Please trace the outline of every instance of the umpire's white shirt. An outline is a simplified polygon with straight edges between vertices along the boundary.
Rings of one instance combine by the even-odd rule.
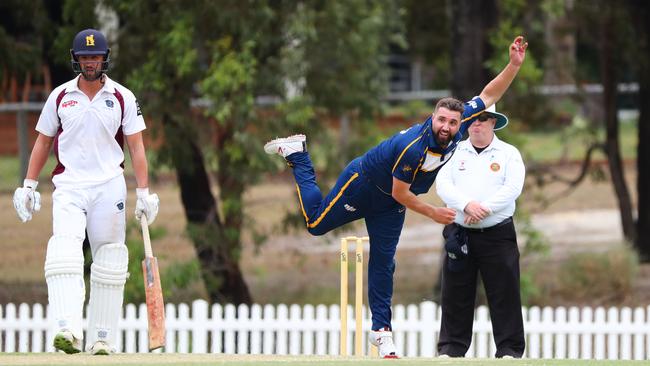
[[[56,188],[67,187],[83,188],[96,186],[107,182],[123,173],[124,153],[119,141],[123,139],[122,135],[130,135],[145,130],[145,124],[135,97],[131,91],[107,77],[101,90],[90,100],[78,87],[78,77],[56,88],[49,96],[38,120],[36,130],[46,136],[55,137],[55,153],[59,162],[52,180]],[[124,108],[122,112],[120,97],[123,101]]]
[[[455,222],[460,225],[472,228],[484,228],[496,225],[505,219],[513,215],[515,211],[515,201],[522,191],[525,175],[525,168],[520,153],[517,148],[500,140],[495,134],[491,144],[478,154],[468,139],[459,143],[455,153],[449,162],[442,167],[436,178],[437,193],[447,206],[457,211]],[[470,201],[477,201],[491,210],[491,214],[479,223],[470,225],[464,224],[465,215],[463,210]]]

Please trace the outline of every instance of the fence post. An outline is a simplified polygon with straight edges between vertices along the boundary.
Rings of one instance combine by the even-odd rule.
[[[405,355],[408,357],[414,357],[418,356],[418,336],[420,324],[420,320],[422,316],[418,311],[418,307],[414,304],[409,304],[407,307],[407,318],[409,321],[405,323],[407,326],[406,330],[407,332],[407,338],[406,351]]]
[[[211,336],[212,334],[211,341],[212,343],[210,349],[210,353],[223,353],[222,335],[224,328],[224,315],[223,306],[217,303],[212,305],[211,309],[212,319],[213,327],[212,325]]]
[[[592,338],[593,332],[590,330],[584,330],[584,327],[581,336],[582,345],[581,358],[584,359],[591,359],[593,354],[592,345]],[[582,309],[582,313],[581,322],[584,324],[594,325],[593,312],[591,307],[586,307]]]
[[[44,332],[47,328],[47,323],[44,314],[43,306],[39,303],[33,304],[33,311],[32,318],[34,322],[34,326],[32,332],[32,346],[30,352],[43,352],[43,336]],[[0,329],[2,328],[0,325]],[[0,347],[1,350],[1,344]]]
[[[204,300],[199,299],[194,301],[192,304],[192,318],[190,326],[192,330],[192,353],[207,353],[207,348],[208,318],[208,303]]]
[[[236,314],[236,307],[232,304],[227,304],[224,308],[224,321],[226,328],[224,334],[224,353],[229,354],[236,354],[235,339],[235,330],[232,326],[236,323],[237,319]]]
[[[634,342],[634,360],[642,360],[646,358],[646,348],[644,342],[644,337],[645,335],[642,330],[647,329],[645,324],[645,316],[644,309],[640,307],[636,307],[634,311],[633,330],[634,328],[633,344]]]
[[[4,352],[16,352],[16,337],[15,333],[17,320],[16,307],[13,303],[9,303],[6,307],[5,320],[5,347]]]
[[[618,334],[613,330],[618,328],[619,319],[618,315],[618,309],[613,307],[608,309],[607,320],[607,327],[608,331],[607,340],[607,359],[612,360],[619,358],[619,354]]]
[[[29,328],[32,328],[34,324],[33,320],[30,317],[30,309],[29,305],[25,303],[21,303],[19,306],[18,324],[28,324],[31,326],[25,327],[21,327],[18,331],[18,352],[25,353],[29,351]]]
[[[146,303],[143,303],[138,306],[138,320],[137,324],[138,334],[138,353],[148,353],[148,329],[147,310]],[[167,314],[167,318],[170,316]],[[168,335],[165,336],[168,337]]]
[[[275,312],[275,306],[268,304],[263,307],[263,318],[265,323],[273,325],[271,327],[267,326],[264,330],[263,337],[263,344],[262,353],[266,355],[275,353],[274,350],[275,345],[274,332],[277,328],[277,322]]]
[[[165,353],[173,353],[177,352],[176,345],[176,332],[178,328],[177,314],[175,304],[167,303],[165,307],[166,323],[166,336]]]
[[[595,359],[605,359],[605,330],[607,326],[606,324],[605,311],[603,307],[598,307],[595,312],[595,324],[596,326],[595,343],[594,347],[595,351]]]
[[[264,324],[262,320],[262,307],[258,304],[253,304],[251,307],[251,316],[250,320],[251,328],[250,354],[260,354],[262,347],[262,333],[264,328]]]
[[[248,304],[240,304],[237,309],[237,321],[239,325],[239,329],[236,334],[237,334],[237,341],[236,354],[245,354],[249,353],[249,340],[248,336],[250,328],[249,309]]]

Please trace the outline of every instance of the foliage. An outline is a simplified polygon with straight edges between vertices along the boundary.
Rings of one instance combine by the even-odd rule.
[[[638,272],[638,259],[634,251],[627,247],[619,250],[612,250],[602,253],[594,252],[573,254],[561,265],[557,273],[558,287],[555,292],[560,298],[582,303],[592,303],[609,304],[620,303],[630,296],[634,280]]]
[[[400,20],[387,14],[396,14],[394,2],[338,2],[320,1],[303,3],[262,1],[221,1],[218,6],[208,0],[188,3],[114,0],[105,2],[119,14],[123,27],[119,43],[119,61],[115,70],[119,74],[128,75],[128,84],[141,99],[144,113],[162,122],[165,140],[156,163],[172,165],[184,176],[198,178],[205,167],[213,174],[217,200],[208,192],[200,192],[208,210],[192,219],[192,211],[200,207],[185,207],[190,219],[188,231],[199,252],[212,251],[222,260],[238,261],[241,250],[241,233],[244,228],[250,229],[256,241],[262,241],[265,235],[243,211],[243,195],[249,186],[259,181],[265,172],[278,169],[275,158],[265,155],[262,150],[263,142],[273,136],[302,132],[315,133],[325,127],[315,119],[347,112],[366,117],[373,114],[387,78],[384,56],[389,43],[399,41],[394,35]],[[210,201],[217,201],[215,222],[203,222],[203,217],[215,217],[210,212]],[[221,279],[204,277],[207,286],[221,286]],[[186,199],[194,188],[181,186],[181,195]],[[190,108],[191,101],[203,102],[202,111]],[[269,105],[259,103],[261,97],[275,101]],[[231,264],[212,263],[214,268]],[[192,146],[201,147],[198,153]]]
[[[145,302],[144,282],[141,262],[144,257],[144,251],[142,238],[139,223],[135,221],[129,221],[127,228],[127,245],[129,253],[129,263],[128,267],[129,277],[125,284],[124,303],[130,303],[139,304]],[[172,261],[164,270],[160,268],[161,285],[163,292],[163,297],[166,302],[188,301],[179,296],[179,293],[186,289],[200,280],[200,270],[198,261],[194,259],[187,262]],[[165,236],[165,229],[153,225],[150,229],[150,236],[152,241]],[[159,254],[155,253],[159,260],[166,255],[163,253]]]

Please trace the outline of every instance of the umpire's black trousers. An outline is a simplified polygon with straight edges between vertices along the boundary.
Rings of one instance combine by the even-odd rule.
[[[471,344],[477,284],[477,275],[479,271],[485,287],[489,307],[495,343],[497,348],[496,357],[510,356],[519,357],[523,355],[525,344],[520,294],[520,279],[519,254],[513,221],[509,219],[500,224],[482,231],[467,229],[469,254],[467,265],[462,271],[452,272],[447,267],[448,258],[444,260],[442,275],[442,295],[441,299],[442,313],[441,326],[438,345],[438,353],[454,357],[463,357]]]

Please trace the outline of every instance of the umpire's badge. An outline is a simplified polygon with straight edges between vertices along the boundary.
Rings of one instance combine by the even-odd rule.
[[[498,172],[500,169],[500,165],[497,163],[493,163],[490,165],[490,169],[494,172]]]
[[[116,204],[116,206],[118,210],[119,211],[123,211],[124,209],[124,202],[122,201],[118,201]]]
[[[106,99],[105,102],[107,107],[109,108],[113,108],[114,106],[114,102],[112,100],[108,99]]]

